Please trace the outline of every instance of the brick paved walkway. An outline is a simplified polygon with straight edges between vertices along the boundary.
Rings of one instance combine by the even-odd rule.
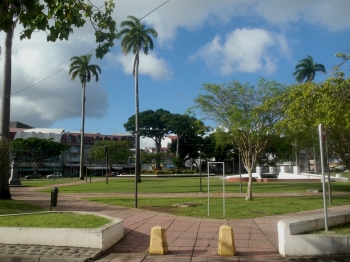
[[[132,261],[179,261],[183,262],[189,261],[194,262],[207,261],[308,261],[306,260],[286,259],[281,256],[278,251],[277,220],[318,212],[323,212],[323,209],[298,213],[249,219],[213,219],[185,217],[145,210],[107,205],[81,199],[86,196],[119,195],[117,194],[67,194],[59,193],[59,201],[55,210],[74,211],[84,211],[95,212],[123,219],[125,237],[103,254],[98,255],[96,261],[105,262]],[[50,194],[35,192],[35,188],[27,187],[11,187],[12,199],[21,200],[50,209]],[[219,229],[220,225],[228,225],[233,227],[237,256],[232,257],[221,257],[217,255]],[[165,228],[169,250],[169,254],[162,256],[148,255],[151,228],[155,226],[161,226]],[[78,256],[65,261],[85,261],[86,257],[82,257]],[[330,208],[328,212],[345,209],[349,209],[350,206]],[[50,261],[61,261],[56,257],[52,256]],[[48,257],[43,256],[40,261],[44,261]],[[165,194],[169,196],[179,196],[172,194]],[[147,195],[157,197],[157,194]]]

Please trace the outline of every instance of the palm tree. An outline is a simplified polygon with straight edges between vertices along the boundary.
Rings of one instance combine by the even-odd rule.
[[[85,94],[86,82],[90,82],[91,78],[95,76],[96,83],[99,79],[98,73],[101,73],[101,68],[97,65],[89,64],[92,54],[84,55],[79,57],[75,56],[70,59],[71,63],[70,65],[69,74],[72,74],[71,77],[72,82],[78,74],[82,85],[82,122],[81,127],[80,150],[80,170],[79,175],[80,179],[84,179],[84,134],[85,110]]]
[[[128,20],[121,22],[121,27],[125,27],[117,34],[117,39],[123,37],[121,42],[122,52],[126,55],[132,50],[133,54],[135,55],[134,59],[133,70],[133,75],[135,79],[135,142],[135,150],[136,148],[135,157],[135,185],[137,182],[141,182],[140,175],[140,145],[139,122],[139,109],[138,86],[138,79],[139,57],[140,50],[142,49],[145,55],[147,55],[149,50],[153,50],[153,41],[150,35],[156,38],[159,34],[152,28],[148,28],[137,18],[133,16],[128,16]],[[137,207],[137,204],[134,205]]]
[[[314,63],[312,56],[308,55],[307,57],[299,61],[296,67],[295,66],[296,71],[293,74],[293,75],[298,83],[302,83],[305,79],[305,82],[309,82],[313,81],[317,72],[327,73],[326,72],[326,70],[323,64]]]
[[[326,70],[323,64],[314,63],[312,56],[308,55],[307,57],[299,61],[299,62],[295,68],[296,70],[293,74],[293,75],[298,83],[302,83],[305,79],[305,82],[312,82],[314,79],[317,72],[327,73],[326,72]],[[317,172],[316,157],[314,158],[315,164],[315,168],[314,170],[316,174]],[[298,165],[298,158],[296,154],[296,165]],[[296,146],[297,144],[297,139],[295,142]]]

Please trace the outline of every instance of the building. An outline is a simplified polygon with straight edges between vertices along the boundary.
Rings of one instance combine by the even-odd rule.
[[[67,152],[63,153],[62,160],[63,173],[67,176],[79,176],[80,154],[81,132],[66,132],[62,134],[60,142],[67,144],[69,148]],[[89,151],[96,141],[100,141],[111,140],[115,141],[120,140],[128,140],[133,141],[134,138],[131,133],[122,133],[110,135],[103,134],[97,133],[84,133],[84,157],[85,161],[84,165],[86,174],[87,174],[87,170],[102,171],[106,171],[106,165],[104,161],[100,162],[97,161],[89,162],[88,155],[89,157]],[[134,169],[134,164],[129,162],[122,165],[113,165],[111,169],[117,170],[120,172],[128,172],[132,169]]]
[[[63,143],[68,145],[69,149],[58,157],[50,159],[46,159],[43,166],[37,170],[44,175],[56,172],[60,172],[65,176],[78,176],[80,163],[80,152],[81,132],[67,132],[63,129],[55,128],[36,128],[17,122],[11,122],[10,133],[11,140],[19,138],[28,139],[26,138],[35,137],[48,139],[51,138],[57,142]],[[96,141],[111,140],[117,141],[118,140],[129,140],[133,141],[134,137],[131,133],[121,133],[110,135],[102,134],[95,132],[97,133],[84,133],[84,160],[85,158],[84,169],[85,173],[89,169],[102,171],[105,170],[105,162],[98,162],[96,161],[88,163],[88,159],[89,151]],[[33,172],[33,163],[29,161],[24,161],[20,157],[19,164],[19,171],[21,177]],[[121,172],[128,172],[134,169],[134,164],[129,162],[121,165],[113,165],[112,168]]]

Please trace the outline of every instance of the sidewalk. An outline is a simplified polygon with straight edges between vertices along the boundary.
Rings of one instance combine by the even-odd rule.
[[[3,260],[10,256],[15,247],[11,247],[0,245],[0,261],[35,261],[40,255],[40,261],[88,261],[86,257],[97,257],[94,261],[107,262],[113,262],[126,261],[130,262],[143,261],[177,261],[181,262],[220,261],[238,261],[242,262],[255,261],[308,261],[305,259],[301,260],[297,259],[292,260],[283,258],[278,251],[277,221],[285,218],[318,212],[323,212],[323,210],[301,212],[294,214],[290,214],[249,219],[212,219],[184,217],[144,210],[106,205],[80,199],[87,196],[101,196],[101,194],[65,194],[59,193],[57,206],[54,210],[95,212],[124,219],[124,237],[104,254],[99,254],[99,250],[88,250],[46,247],[46,249],[39,251],[28,251],[28,247],[16,247],[20,250],[24,248],[29,253],[21,253],[28,259],[24,260]],[[32,204],[38,205],[50,210],[50,194],[34,192],[35,188],[25,187],[11,187],[12,198],[16,200],[22,200]],[[230,225],[233,229],[237,255],[233,257],[221,257],[217,255],[219,229],[220,225]],[[148,255],[151,228],[155,226],[161,226],[165,228],[169,251],[167,255],[161,256]],[[349,209],[349,206],[329,208],[329,212],[337,210]],[[345,258],[338,260],[322,260],[325,261],[350,261]],[[16,251],[18,255],[22,251]],[[116,196],[118,194],[107,194]]]

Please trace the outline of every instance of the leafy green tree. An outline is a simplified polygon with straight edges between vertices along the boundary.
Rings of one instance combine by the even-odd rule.
[[[195,117],[185,114],[184,115],[178,114],[172,114],[170,115],[166,115],[163,120],[164,121],[166,122],[166,125],[170,131],[172,133],[176,134],[178,138],[176,141],[177,141],[176,152],[176,157],[179,157],[180,143],[180,139],[186,136],[186,137],[190,137],[203,136],[208,130],[208,129],[201,120],[197,120]]]
[[[289,133],[291,129],[298,132],[304,137],[304,140],[312,141],[316,145],[318,135],[317,130],[317,126],[322,123],[327,131],[330,143],[330,151],[335,157],[339,158],[344,165],[350,168],[350,163],[347,156],[349,153],[346,145],[350,142],[348,138],[350,134],[350,78],[346,79],[338,77],[328,79],[324,82],[318,84],[312,83],[306,83],[293,86],[284,93],[275,99],[279,101],[283,101],[284,105],[282,109],[284,116],[278,125],[279,129]]]
[[[143,152],[141,152],[140,159],[141,157],[141,162],[145,164],[153,164],[153,162],[155,159],[155,158],[154,154]]]
[[[146,56],[149,50],[153,50],[154,45],[151,36],[156,38],[158,35],[156,31],[152,28],[148,28],[137,18],[133,16],[128,16],[128,20],[121,22],[121,26],[123,29],[117,34],[117,38],[123,38],[121,42],[122,51],[126,56],[131,50],[134,55],[133,76],[134,74],[135,82],[135,129],[133,130],[135,133],[135,145],[136,149],[135,160],[135,173],[136,178],[139,182],[141,181],[140,172],[140,153],[139,112],[138,78],[139,56],[141,50]]]
[[[139,114],[139,125],[138,129],[139,131],[139,135],[145,137],[149,137],[155,141],[156,149],[156,153],[160,153],[161,147],[161,143],[165,135],[169,134],[170,131],[166,124],[165,120],[167,116],[172,115],[168,110],[159,109],[155,111],[151,110],[144,111]],[[132,115],[124,125],[126,131],[134,132],[135,128],[135,115]],[[156,161],[156,168],[160,170],[160,161]],[[137,149],[136,152],[137,154]]]
[[[99,79],[99,73],[101,73],[101,69],[98,65],[90,64],[91,54],[83,55],[79,57],[77,56],[72,57],[69,72],[71,74],[71,78],[72,82],[78,75],[82,86],[82,114],[80,148],[80,173],[79,175],[80,179],[84,179],[84,134],[85,112],[85,105],[86,99],[85,95],[86,83],[90,81],[92,77],[95,77],[96,83]]]
[[[130,151],[131,146],[131,142],[126,140],[115,140],[117,141],[109,140],[103,140],[105,141],[100,141],[96,142],[90,150],[90,155],[93,159],[100,160],[105,160],[106,158],[106,153],[105,149],[107,146],[108,156],[108,165],[110,170],[112,170],[112,166],[113,164],[122,163],[126,163],[129,157],[130,157],[134,154]]]
[[[33,32],[38,31],[45,31],[47,34],[47,41],[55,42],[57,39],[62,40],[68,40],[69,36],[73,31],[73,28],[83,27],[88,19],[95,30],[95,37],[98,44],[96,51],[96,57],[102,58],[114,44],[114,40],[116,37],[116,24],[112,17],[112,13],[115,6],[112,0],[105,1],[103,6],[97,8],[90,0],[87,4],[80,0],[61,0],[63,1],[47,0],[41,2],[37,0],[12,0],[10,1],[0,1],[0,32],[5,32],[3,82],[1,106],[0,125],[0,143],[8,144],[5,140],[9,140],[10,109],[12,66],[12,43],[14,30],[17,24],[21,24],[24,28],[20,35],[21,40],[25,38],[30,39]],[[11,199],[10,191],[7,176],[4,169],[0,169],[0,199]],[[9,156],[0,156],[3,164],[5,160],[9,165]]]
[[[323,64],[321,64],[315,63],[312,56],[308,55],[307,57],[299,61],[296,67],[295,66],[296,71],[293,74],[293,75],[298,83],[306,82],[310,82],[314,80],[316,73],[319,72],[326,73],[326,70]]]
[[[68,150],[68,145],[57,142],[52,139],[44,139],[34,137],[26,139],[18,138],[11,142],[11,151],[18,155],[23,154],[29,155],[33,162],[33,168],[35,173],[37,173],[37,170],[42,166],[45,159],[47,159],[58,156],[64,151]]]
[[[200,94],[195,100],[196,106],[207,119],[213,120],[216,124],[216,142],[222,145],[229,144],[236,146],[240,152],[244,166],[248,173],[249,179],[246,196],[246,200],[252,200],[252,171],[256,166],[261,155],[267,147],[271,135],[275,133],[275,125],[281,118],[279,103],[272,104],[268,107],[264,106],[267,101],[278,94],[283,90],[283,86],[273,81],[267,81],[261,78],[256,87],[252,86],[248,83],[242,84],[237,81],[232,81],[231,83],[222,85],[210,84],[203,84],[204,94]]]

